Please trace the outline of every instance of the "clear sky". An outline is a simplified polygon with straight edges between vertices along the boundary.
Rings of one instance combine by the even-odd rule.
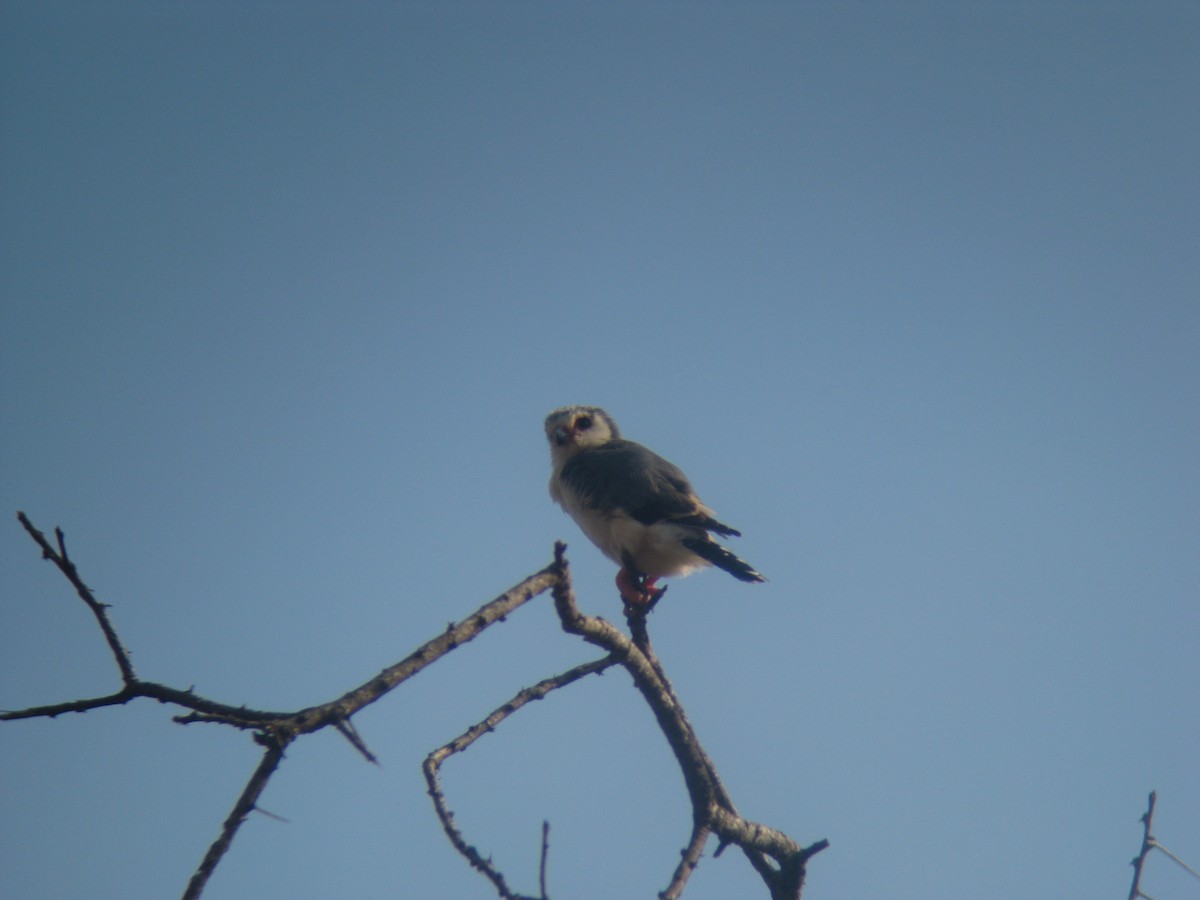
[[[676,582],[650,623],[661,658],[741,811],[805,842],[832,841],[810,868],[810,900],[1125,897],[1148,791],[1159,790],[1158,838],[1194,865],[1200,852],[1200,5],[1129,3],[6,3],[0,11],[0,511],[0,706],[9,709],[112,692],[117,673],[89,614],[14,521],[20,508],[45,530],[61,525],[85,578],[107,603],[142,675],[230,703],[293,709],[335,697],[550,561],[554,539],[567,539],[583,608],[620,620],[613,568],[549,499],[542,417],[567,402],[606,406],[627,433],[683,467],[770,583],[750,586],[710,571]],[[492,889],[451,850],[424,795],[420,760],[525,686],[597,655],[559,631],[547,598],[529,606],[356,719],[382,766],[370,767],[335,733],[295,744],[262,801],[288,823],[253,816],[210,885],[209,898],[489,898]],[[166,897],[179,895],[259,756],[247,734],[169,721],[173,710],[147,703],[0,728],[0,894],[14,898]],[[611,673],[536,704],[446,766],[446,790],[469,839],[498,862],[518,890],[535,893],[541,820],[551,820],[550,895],[565,900],[649,897],[664,887],[691,826],[683,783],[627,676]],[[744,858],[704,859],[686,895],[694,900],[764,896]],[[1159,856],[1144,885],[1159,900],[1195,897],[1195,885]]]

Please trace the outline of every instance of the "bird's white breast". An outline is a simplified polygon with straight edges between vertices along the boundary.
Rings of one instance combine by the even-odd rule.
[[[561,505],[590,540],[607,556],[620,564],[622,547],[613,532],[611,514],[586,505],[572,488],[561,481],[557,470],[550,480],[550,493],[552,498]]]
[[[624,510],[600,510],[584,504],[579,496],[568,484],[563,484],[556,470],[550,481],[550,495],[572,518],[589,539],[608,557],[623,567],[629,558],[640,573],[651,577],[680,576],[711,565],[682,545],[681,537],[697,535],[697,529],[666,522],[645,525],[627,514]]]

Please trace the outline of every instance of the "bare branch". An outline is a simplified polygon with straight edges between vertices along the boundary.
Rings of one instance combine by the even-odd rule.
[[[186,724],[193,721],[219,722],[241,728],[254,729],[288,719],[290,713],[255,710],[243,706],[237,707],[206,699],[189,690],[181,690],[157,683],[135,679],[118,692],[107,696],[1,713],[0,720],[11,720],[35,717],[53,717],[68,712],[83,712],[100,707],[123,704],[140,697],[155,699],[162,703],[171,703],[193,710],[194,715],[176,717],[176,721]]]
[[[349,717],[459,646],[472,640],[490,626],[550,587],[557,577],[554,563],[518,584],[461,621],[449,625],[444,633],[421,645],[407,657],[333,701],[293,712],[262,711],[220,703],[199,696],[193,692],[139,679],[131,665],[129,654],[110,623],[105,604],[100,603],[83,581],[67,553],[62,529],[55,529],[57,548],[20,512],[18,520],[42,550],[43,557],[53,561],[93,613],[118,664],[125,685],[121,691],[106,696],[0,713],[0,720],[47,717],[127,703],[140,696],[183,707],[191,712],[174,719],[183,725],[198,722],[220,724],[255,731],[255,739],[267,747],[263,759],[187,887],[185,898],[199,897],[202,890],[282,758],[285,747],[298,736],[332,725],[369,761],[377,762],[350,722]],[[604,668],[607,664],[587,667],[590,671]]]
[[[688,880],[698,865],[706,842],[712,830],[705,821],[696,821],[694,826],[691,838],[687,847],[682,851],[680,863],[676,870],[668,887],[658,895],[661,900],[677,900],[682,894]]]
[[[563,543],[556,544],[554,562],[518,584],[362,684],[331,701],[292,712],[267,711],[223,704],[180,689],[137,678],[127,651],[109,620],[106,605],[96,599],[69,558],[62,529],[55,529],[56,547],[20,512],[19,521],[41,549],[44,557],[54,562],[95,616],[121,673],[123,689],[109,695],[0,713],[0,720],[47,717],[123,704],[141,696],[187,709],[175,722],[222,724],[254,732],[256,740],[267,749],[186,889],[184,898],[197,898],[283,759],[285,749],[299,736],[333,725],[368,761],[377,762],[351,723],[350,717],[546,590],[551,590],[562,629],[606,650],[606,656],[544,680],[524,690],[459,737],[428,755],[423,765],[430,796],[447,836],[468,862],[490,879],[503,900],[533,900],[510,890],[498,869],[465,841],[449,810],[440,783],[440,765],[451,755],[462,751],[525,705],[586,676],[619,664],[628,672],[653,713],[678,762],[693,806],[693,833],[667,888],[658,896],[666,900],[680,897],[711,833],[719,837],[717,856],[730,843],[740,847],[769,889],[772,900],[798,900],[803,885],[807,859],[829,845],[825,840],[804,848],[783,833],[741,817],[695,733],[652,647],[645,619],[650,607],[626,608],[632,639],[604,619],[582,615],[576,604]],[[549,824],[544,824],[539,872],[540,900],[545,900]],[[1152,794],[1142,855],[1136,863],[1134,899],[1145,853],[1156,844],[1149,832],[1154,799]]]
[[[543,821],[541,852],[539,868],[539,878],[540,900],[548,900],[546,884],[546,879],[547,861],[549,849],[549,838],[550,824],[548,820]]]
[[[282,760],[286,744],[268,735],[262,735],[257,739],[267,747],[262,759],[224,823],[219,835],[209,849],[182,896],[184,900],[194,900],[199,897],[217,865],[227,851],[242,823],[254,809],[268,781]]]
[[[22,710],[0,712],[0,721],[8,721],[28,718],[43,717],[54,718],[65,713],[82,713],[94,709],[126,703],[136,695],[126,688],[116,693],[102,697],[80,700],[29,708]]]
[[[120,641],[109,620],[106,604],[100,603],[80,577],[73,562],[68,558],[64,535],[60,528],[55,529],[58,549],[51,547],[44,535],[35,528],[23,512],[18,512],[17,517],[24,528],[41,548],[45,559],[52,561],[76,589],[78,594],[95,616],[117,664],[124,682],[128,685],[137,679],[129,654]]]
[[[1154,850],[1165,853],[1168,859],[1174,860],[1175,864],[1195,878],[1200,878],[1200,873],[1170,851],[1156,840],[1151,837],[1151,841],[1154,846]]]
[[[500,871],[473,846],[467,843],[456,823],[440,785],[440,767],[447,757],[466,749],[483,735],[492,731],[505,719],[532,701],[541,699],[554,690],[571,684],[588,675],[600,673],[617,662],[612,657],[604,657],[543,680],[535,685],[524,689],[481,721],[447,744],[429,754],[422,766],[428,787],[428,791],[444,830],[456,850],[492,882],[502,900],[529,900],[523,896],[512,892]]]
[[[1152,834],[1152,827],[1157,797],[1156,792],[1152,791],[1149,795],[1147,812],[1140,819],[1144,826],[1143,842],[1139,854],[1131,861],[1135,870],[1128,900],[1153,900],[1142,891],[1140,885],[1146,861],[1151,850],[1157,849],[1194,877],[1200,880],[1200,872],[1163,846]]]
[[[1144,828],[1144,835],[1141,849],[1137,857],[1132,861],[1135,871],[1130,891],[1127,900],[1136,900],[1139,896],[1143,896],[1140,890],[1140,883],[1144,864],[1147,856],[1154,845],[1154,839],[1152,835],[1152,822],[1157,797],[1155,791],[1151,791],[1148,798],[1148,808],[1141,818]]]
[[[604,619],[582,615],[576,603],[565,557],[565,544],[558,542],[555,549],[560,578],[551,591],[563,629],[607,650],[632,675],[635,685],[652,710],[680,766],[692,802],[694,822],[706,825],[725,843],[738,844],[771,891],[772,900],[796,900],[802,890],[807,859],[829,846],[824,839],[805,849],[783,833],[741,818],[716,774],[716,770],[701,745],[651,648],[643,614],[630,616],[632,640]],[[761,855],[769,855],[777,865],[772,867]]]
[[[458,623],[451,623],[443,633],[421,645],[408,656],[337,699],[295,712],[265,711],[211,701],[193,693],[137,678],[127,652],[108,619],[105,605],[96,600],[66,555],[61,529],[56,529],[60,550],[56,550],[22,512],[17,514],[20,521],[42,550],[43,556],[56,564],[95,615],[121,669],[126,689],[108,696],[3,713],[0,720],[50,716],[125,703],[137,697],[146,697],[192,710],[193,714],[176,718],[182,725],[194,722],[218,722],[245,729],[269,727],[277,734],[295,736],[347,721],[351,715],[374,702],[441,657],[478,636],[486,628],[505,617],[526,602],[550,588],[556,577],[553,564],[518,584]]]
[[[297,734],[308,733],[345,719],[378,700],[403,682],[456,648],[472,640],[493,623],[505,620],[506,616],[534,597],[551,588],[556,578],[553,564],[521,582],[458,623],[451,623],[443,634],[423,644],[407,657],[358,687],[330,702],[299,711],[292,718],[291,726]]]
[[[1198,871],[1172,852],[1159,842],[1152,838],[1152,846],[1160,851],[1195,878],[1200,879],[1200,871]]]

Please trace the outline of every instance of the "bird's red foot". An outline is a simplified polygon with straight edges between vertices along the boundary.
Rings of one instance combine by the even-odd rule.
[[[622,566],[616,577],[616,584],[622,598],[627,605],[635,606],[642,605],[647,602],[642,586],[641,579]]]
[[[665,585],[660,588],[656,586],[657,578],[652,578],[643,580],[643,589],[648,599],[650,605],[657,603],[666,592],[667,586]]]
[[[656,588],[657,579],[644,577],[622,567],[616,577],[616,583],[623,599],[628,606],[643,607],[654,605],[666,593],[666,587]]]

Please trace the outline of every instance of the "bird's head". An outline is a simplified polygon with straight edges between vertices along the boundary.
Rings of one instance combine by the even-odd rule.
[[[545,431],[554,459],[565,459],[582,449],[600,445],[620,437],[618,425],[602,408],[587,406],[570,406],[557,409],[548,415],[545,421]]]

